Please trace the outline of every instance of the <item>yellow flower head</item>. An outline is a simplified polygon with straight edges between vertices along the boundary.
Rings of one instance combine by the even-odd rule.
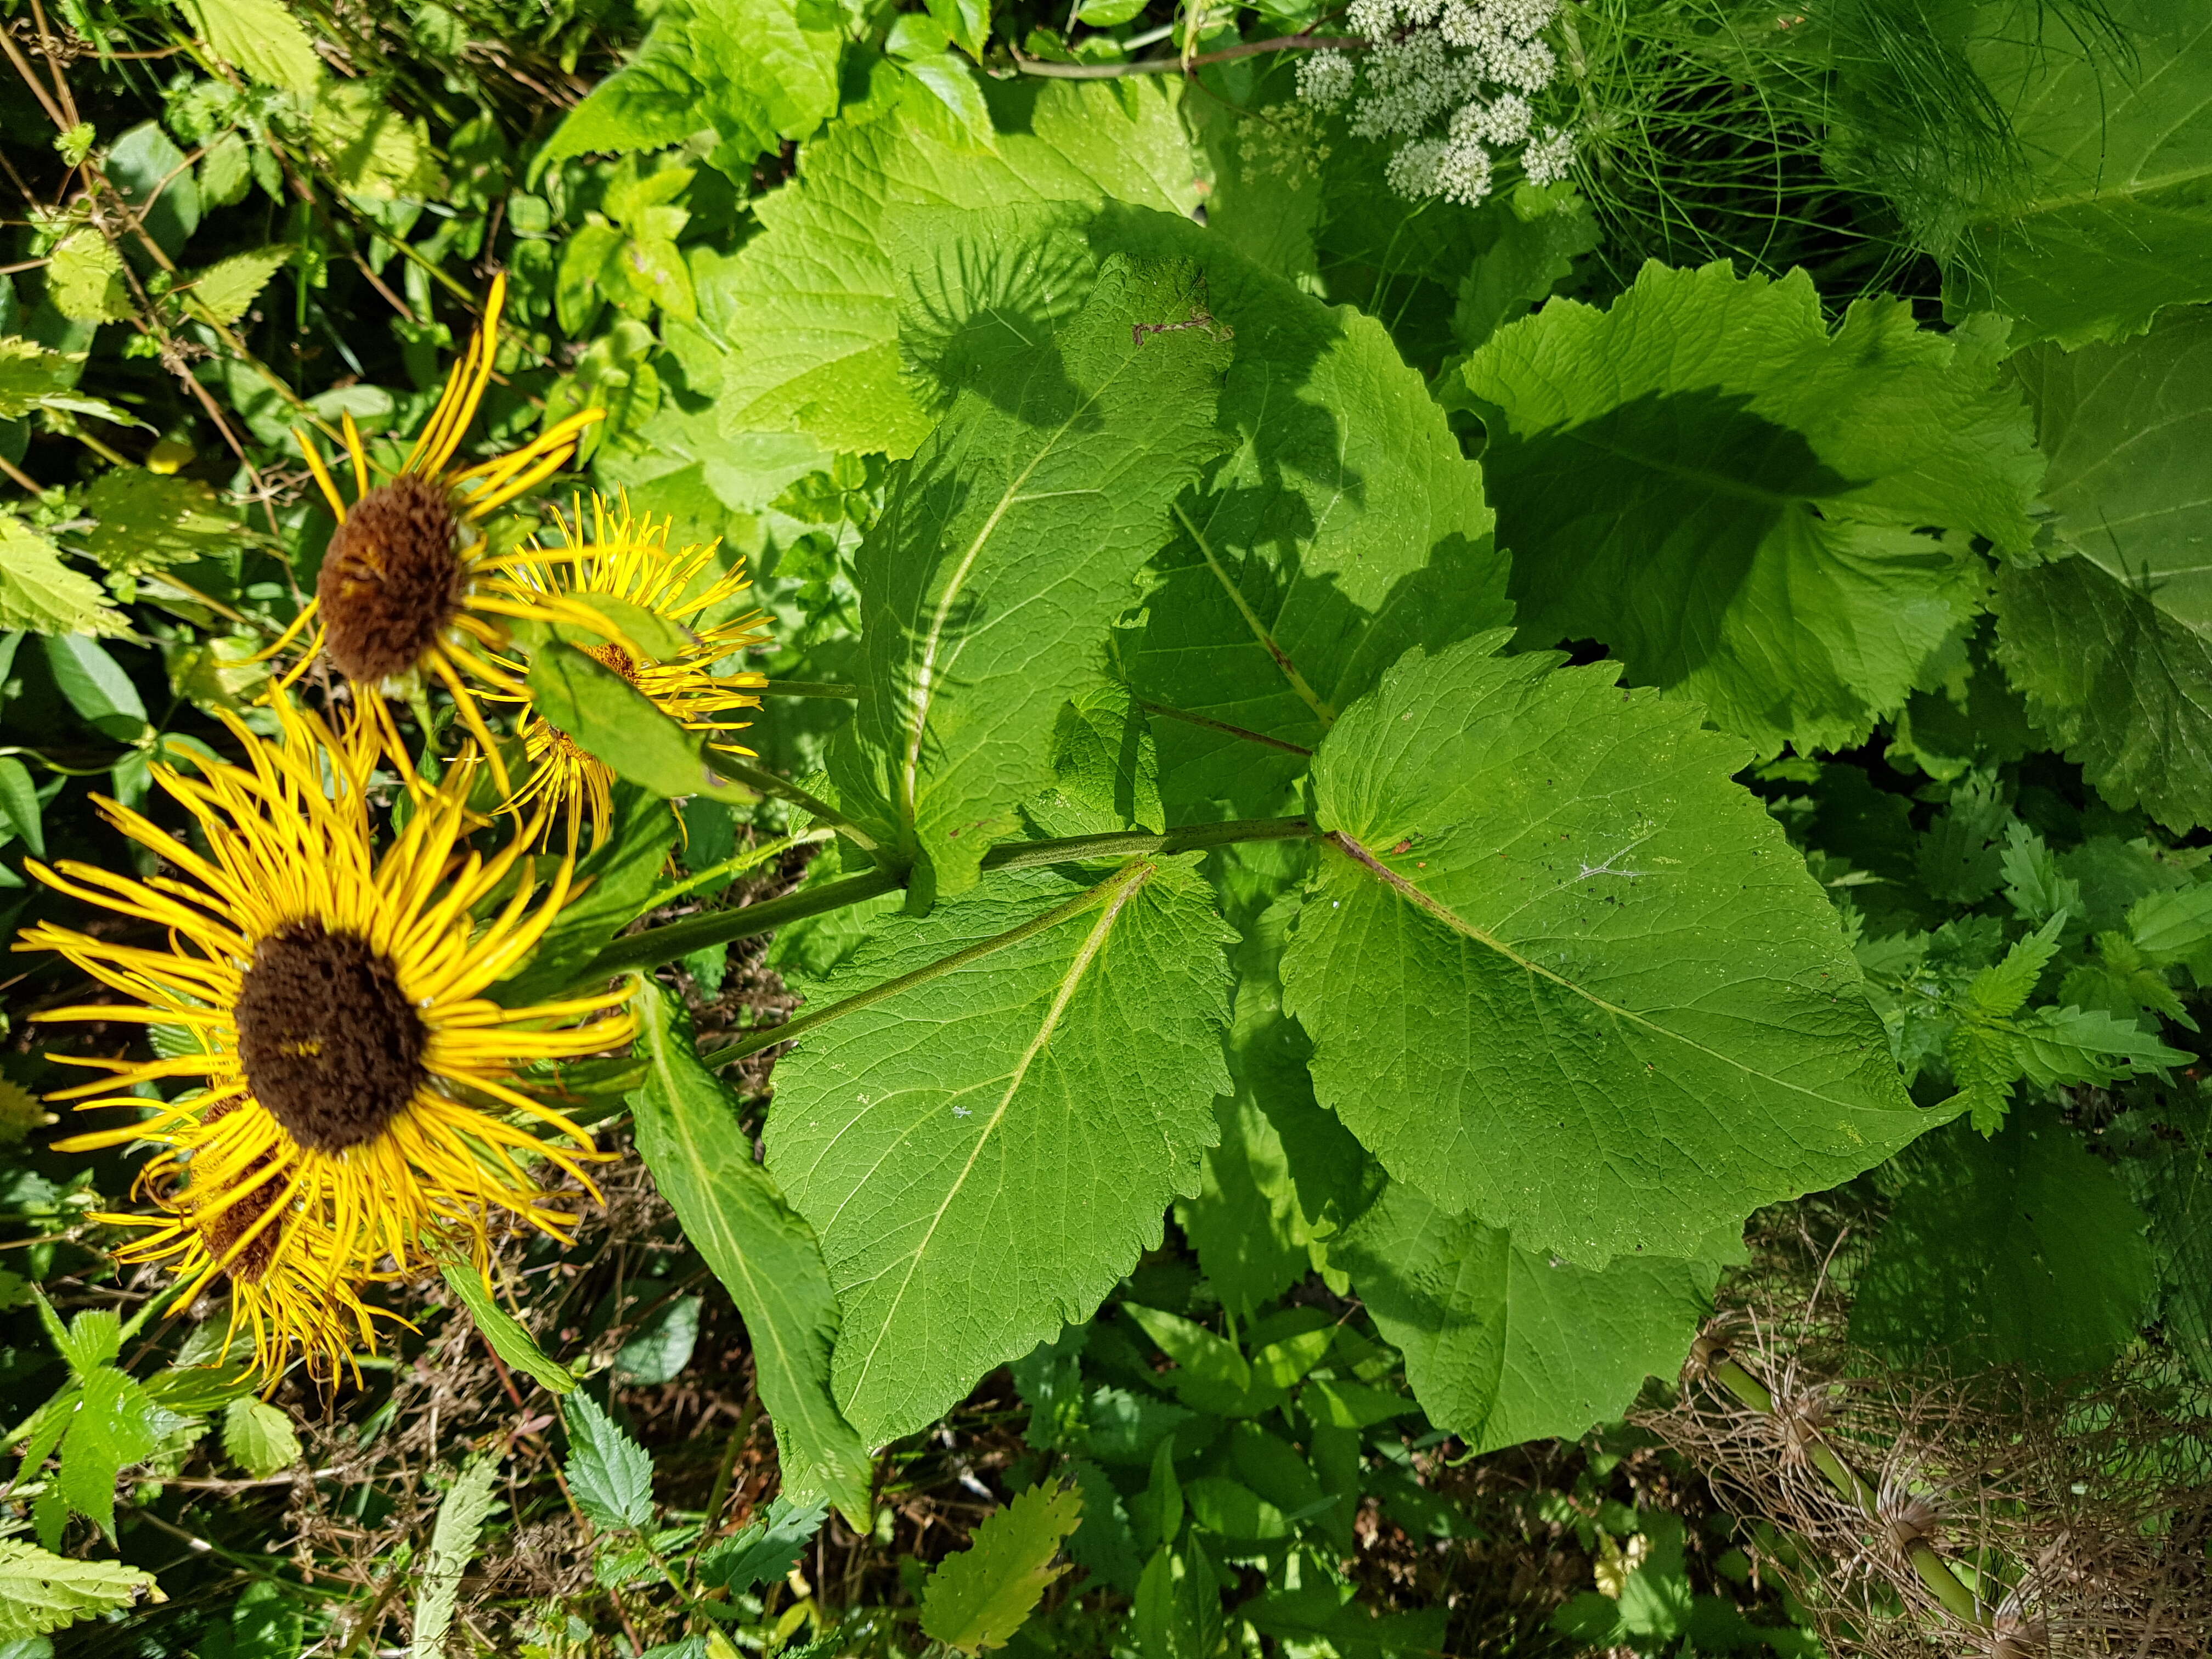
[[[277,699],[282,740],[270,743],[232,720],[246,764],[206,764],[197,780],[157,767],[155,776],[204,836],[204,854],[129,808],[102,799],[101,811],[122,833],[160,855],[173,872],[137,880],[73,860],[27,866],[37,878],[69,896],[167,931],[166,945],[125,933],[105,939],[42,922],[26,931],[17,950],[52,950],[131,1000],[43,1010],[42,1021],[136,1021],[173,1033],[153,1060],[53,1058],[110,1074],[54,1096],[88,1109],[148,1107],[131,1089],[140,1082],[185,1080],[187,1091],[141,1121],[57,1142],[78,1152],[143,1139],[161,1146],[140,1184],[173,1218],[133,1250],[206,1281],[228,1273],[264,1356],[295,1345],[313,1354],[374,1336],[350,1286],[410,1266],[425,1249],[453,1242],[483,1252],[488,1217],[497,1209],[563,1238],[574,1222],[532,1171],[547,1164],[592,1186],[583,1164],[597,1157],[587,1134],[531,1093],[520,1073],[533,1062],[592,1054],[629,1040],[625,992],[510,1010],[484,994],[531,951],[569,896],[574,865],[560,860],[540,902],[528,824],[489,857],[465,845],[473,765],[455,765],[434,788],[404,773],[412,812],[380,854],[374,846],[369,786],[380,749],[366,726],[343,733]]]
[[[374,485],[362,439],[349,413],[340,416],[355,479],[356,500],[346,503],[316,445],[303,433],[295,433],[338,524],[325,553],[313,599],[285,638],[314,618],[320,623],[315,646],[357,689],[362,717],[390,724],[377,690],[413,674],[435,679],[451,691],[464,720],[497,770],[498,755],[471,690],[471,680],[516,696],[522,688],[484,655],[507,641],[501,617],[577,620],[557,608],[548,611],[513,576],[531,553],[498,553],[474,528],[485,516],[532,489],[568,463],[584,429],[604,417],[604,410],[591,408],[562,420],[515,451],[475,465],[454,470],[451,464],[490,381],[505,293],[503,273],[491,284],[483,326],[472,339],[398,475]]]
[[[719,735],[743,730],[746,723],[725,718],[734,710],[758,708],[763,676],[735,668],[717,674],[718,665],[768,639],[764,613],[756,610],[710,623],[702,619],[728,609],[750,586],[743,559],[720,571],[714,558],[719,543],[690,546],[672,554],[666,544],[671,521],[632,515],[625,497],[612,508],[594,494],[590,538],[586,538],[580,501],[560,522],[564,544],[551,548],[532,544],[539,557],[519,570],[516,580],[554,605],[577,596],[605,596],[641,608],[684,640],[681,648],[657,658],[633,634],[583,649],[624,678],[687,730],[714,733],[708,746],[725,753],[746,756],[754,752]],[[609,820],[613,770],[534,711],[522,726],[530,776],[510,805],[565,813],[572,848],[584,815],[602,830]]]

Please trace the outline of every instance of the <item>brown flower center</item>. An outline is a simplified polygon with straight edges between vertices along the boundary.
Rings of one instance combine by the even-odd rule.
[[[207,1245],[215,1260],[222,1261],[276,1203],[286,1184],[281,1177],[269,1182],[234,1200],[211,1218],[207,1227]],[[249,1283],[258,1282],[273,1264],[286,1222],[280,1219],[259,1231],[224,1270],[231,1279]],[[251,1161],[239,1176],[242,1182],[267,1167],[272,1160],[265,1152]]]
[[[418,664],[463,606],[468,585],[457,519],[448,491],[437,483],[411,475],[403,475],[363,495],[332,536],[319,578],[317,589],[328,655],[348,679],[372,684],[405,672]]]
[[[617,644],[608,642],[582,647],[587,654],[633,684],[636,683],[640,665],[623,647]]]
[[[424,1080],[428,1030],[404,993],[390,960],[356,936],[306,921],[289,925],[260,941],[242,982],[235,1012],[240,1057],[253,1096],[304,1149],[334,1152],[374,1139],[405,1107]]]

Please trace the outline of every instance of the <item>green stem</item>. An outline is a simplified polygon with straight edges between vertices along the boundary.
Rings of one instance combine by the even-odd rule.
[[[879,843],[857,824],[805,789],[763,769],[753,767],[719,750],[712,753],[709,763],[714,771],[756,790],[801,806],[818,819],[835,826],[838,831],[866,851],[875,852]]]
[[[701,1064],[712,1070],[770,1047],[789,1042],[819,1025],[954,971],[1055,927],[1074,916],[1113,900],[1156,871],[1158,866],[1139,858],[1133,860],[1114,877],[1015,927],[901,976],[883,982],[848,998],[778,1025],[758,1030],[736,1043],[700,1056]]]
[[[768,680],[759,688],[764,695],[804,697],[856,700],[860,694],[857,685],[840,683]]]
[[[861,872],[817,889],[738,909],[696,916],[616,940],[576,973],[576,982],[593,982],[633,970],[648,970],[700,950],[775,930],[800,920],[903,889],[910,874],[879,868]],[[1164,857],[1247,842],[1304,838],[1314,833],[1308,819],[1293,817],[1233,821],[1192,826],[1164,832],[1134,831],[998,845],[985,854],[982,868],[995,871],[1133,857]]]
[[[1905,1553],[1923,1583],[1951,1615],[1971,1626],[1986,1629],[1989,1620],[1974,1591],[1957,1577],[1947,1563],[1925,1541],[1914,1541]],[[1871,1519],[1878,1519],[1879,1493],[1836,1453],[1816,1430],[1810,1433],[1808,1458],[1837,1494]],[[1705,1360],[1705,1374],[1746,1407],[1771,1416],[1776,1412],[1771,1392],[1732,1358],[1718,1357]]]
[[[1267,653],[1296,694],[1313,710],[1325,729],[1333,726],[1337,712],[1312,689],[1260,618],[1218,558],[1207,540],[1179,501],[1173,507],[1174,514],[1192,538],[1209,568],[1257,641]]]
[[[640,908],[639,915],[648,913],[692,891],[743,875],[799,845],[816,843],[830,838],[828,832],[817,830],[778,838],[753,848],[707,870],[695,873],[652,896]]]

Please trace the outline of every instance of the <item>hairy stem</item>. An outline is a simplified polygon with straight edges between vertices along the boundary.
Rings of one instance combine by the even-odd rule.
[[[860,694],[857,685],[842,683],[766,680],[759,688],[763,695],[835,699],[856,700]]]

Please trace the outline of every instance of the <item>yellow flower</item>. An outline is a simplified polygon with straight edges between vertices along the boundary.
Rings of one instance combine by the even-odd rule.
[[[102,799],[103,815],[173,872],[139,880],[71,860],[27,867],[58,890],[166,932],[161,947],[127,932],[102,938],[42,922],[26,931],[17,950],[52,950],[131,1000],[43,1010],[41,1021],[133,1021],[182,1032],[150,1061],[52,1057],[111,1074],[53,1097],[94,1108],[146,1109],[134,1085],[183,1079],[187,1091],[141,1121],[57,1142],[61,1150],[88,1151],[144,1138],[161,1146],[140,1185],[174,1218],[134,1249],[204,1283],[228,1273],[264,1356],[296,1346],[313,1354],[374,1336],[350,1286],[411,1266],[426,1249],[460,1243],[481,1255],[495,1210],[565,1238],[574,1221],[532,1172],[548,1164],[593,1188],[583,1164],[599,1156],[584,1131],[534,1097],[520,1073],[533,1062],[592,1054],[629,1040],[627,991],[509,1010],[484,994],[532,951],[570,895],[574,863],[558,860],[541,903],[530,823],[489,857],[465,844],[473,764],[453,765],[434,788],[404,772],[411,812],[386,849],[375,850],[369,786],[380,749],[376,732],[358,724],[343,733],[277,698],[282,741],[268,742],[232,720],[247,764],[206,764],[197,780],[157,766],[155,776],[197,823],[204,854],[129,808]]]
[[[586,539],[580,502],[560,522],[564,544],[552,549],[532,544],[544,557],[520,568],[515,580],[555,603],[574,595],[605,596],[637,606],[678,632],[686,643],[675,653],[656,658],[632,635],[583,650],[623,677],[687,730],[714,733],[709,747],[733,756],[754,752],[719,735],[743,730],[746,723],[723,718],[732,711],[761,706],[753,693],[767,683],[760,674],[739,670],[716,674],[718,664],[767,640],[764,613],[756,610],[709,624],[702,618],[726,609],[750,586],[743,559],[720,571],[713,560],[718,544],[690,546],[672,554],[666,545],[671,520],[633,516],[625,497],[612,510],[594,494],[590,538]],[[533,710],[521,728],[531,777],[509,804],[565,813],[571,849],[577,842],[580,817],[590,817],[597,831],[609,823],[613,769]]]
[[[486,302],[484,322],[450,375],[444,392],[398,475],[373,486],[362,439],[349,413],[340,416],[355,478],[356,500],[346,503],[315,443],[295,429],[308,464],[338,523],[324,558],[314,597],[275,648],[281,648],[313,620],[320,624],[308,662],[319,649],[357,689],[359,717],[380,723],[398,746],[380,690],[416,674],[443,684],[497,773],[499,755],[476,701],[471,682],[519,696],[523,687],[488,656],[507,641],[502,617],[591,623],[592,617],[544,605],[514,575],[537,554],[495,551],[475,528],[487,515],[538,484],[568,461],[584,429],[604,417],[604,410],[587,409],[557,422],[517,450],[470,467],[450,465],[490,381],[505,293],[504,274],[495,279]]]

